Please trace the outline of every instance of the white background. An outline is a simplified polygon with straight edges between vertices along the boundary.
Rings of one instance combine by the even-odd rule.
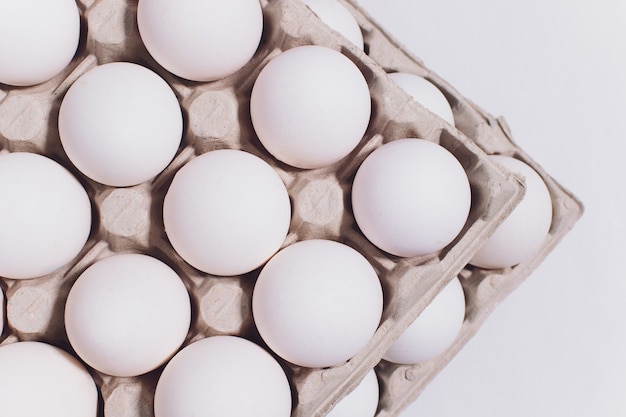
[[[528,0],[517,2],[494,0],[358,0],[383,27],[450,84],[493,115],[505,115],[517,143],[585,204],[585,215],[528,280],[498,307],[479,332],[401,417],[480,417],[626,416],[626,274],[622,265],[626,255],[626,225],[625,170],[626,138],[622,124],[626,118],[626,2],[622,0]]]

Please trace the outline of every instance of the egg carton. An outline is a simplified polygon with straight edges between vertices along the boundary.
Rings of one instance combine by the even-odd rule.
[[[191,296],[193,322],[184,346],[196,340],[220,334],[239,335],[265,346],[254,326],[251,311],[251,295],[258,270],[238,277],[219,277],[200,272],[183,261],[170,246],[163,228],[161,204],[176,171],[195,156],[217,149],[240,149],[261,157],[277,171],[287,187],[293,210],[289,233],[283,246],[305,239],[322,238],[340,241],[354,247],[370,261],[381,279],[385,296],[383,318],[373,338],[363,350],[343,365],[321,369],[302,368],[277,358],[287,373],[295,395],[292,417],[318,417],[327,413],[335,403],[355,387],[370,369],[377,365],[390,345],[446,284],[458,274],[477,249],[520,201],[524,191],[520,180],[490,161],[484,151],[459,130],[438,118],[405,95],[387,76],[373,55],[360,50],[318,20],[310,10],[297,0],[263,0],[264,34],[257,53],[245,67],[228,78],[208,83],[189,82],[166,72],[150,56],[141,42],[136,23],[136,0],[79,0],[82,28],[81,42],[73,62],[56,78],[34,87],[16,88],[0,85],[0,152],[27,151],[46,155],[70,170],[86,188],[93,204],[94,222],[89,240],[75,260],[48,276],[30,280],[0,279],[6,298],[6,324],[0,345],[26,340],[44,341],[74,353],[67,339],[63,323],[64,304],[72,284],[85,269],[98,260],[119,253],[145,253],[163,261],[179,273]],[[129,61],[148,67],[164,78],[176,93],[184,113],[185,129],[181,147],[171,164],[153,180],[132,187],[116,188],[96,183],[76,170],[62,150],[57,130],[58,110],[64,94],[75,80],[94,66],[117,61]],[[284,50],[313,43],[340,51],[357,65],[366,78],[372,98],[372,119],[361,143],[348,157],[329,167],[305,171],[288,166],[271,157],[256,138],[249,116],[249,96],[257,74],[269,60]],[[472,204],[467,224],[453,243],[437,254],[406,259],[392,256],[376,248],[360,233],[350,210],[350,187],[358,166],[369,153],[386,142],[407,137],[418,137],[438,143],[454,154],[467,172],[472,188]],[[162,368],[138,377],[124,378],[109,376],[87,367],[95,380],[101,396],[100,415],[108,417],[153,416],[153,394]],[[359,23],[370,40],[373,23],[368,19]],[[388,51],[402,59],[403,51]]]
[[[386,72],[407,72],[421,76],[429,80],[443,92],[452,107],[456,127],[488,154],[499,154],[514,157],[524,162],[537,171],[547,185],[552,200],[553,212],[552,224],[547,237],[535,255],[521,264],[506,269],[490,271],[468,265],[461,272],[459,276],[466,296],[466,317],[459,335],[454,343],[444,353],[429,361],[414,365],[400,365],[382,361],[376,368],[381,384],[381,396],[377,417],[394,417],[416,399],[426,386],[450,361],[475,334],[494,309],[531,274],[550,252],[572,228],[583,213],[583,205],[574,195],[555,180],[529,155],[516,144],[504,117],[496,118],[462,95],[448,83],[426,67],[420,59],[414,56],[382,28],[353,0],[340,0],[356,18],[363,32],[369,56],[382,66]]]

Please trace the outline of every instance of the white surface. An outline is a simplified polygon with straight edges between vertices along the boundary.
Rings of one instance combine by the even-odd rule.
[[[137,18],[138,26],[142,41],[153,58],[166,69],[180,77],[195,81],[210,81],[226,77],[236,72],[250,60],[258,47],[263,31],[263,21],[262,10],[257,0],[179,0],[175,2],[167,0],[143,0],[138,3]]]
[[[623,416],[626,412],[626,356],[623,351],[626,340],[626,284],[623,268],[626,199],[621,182],[626,176],[623,160],[625,147],[622,121],[625,113],[626,75],[626,2],[611,0],[596,1],[532,0],[521,2],[442,0],[359,0],[382,25],[430,67],[468,97],[494,115],[505,115],[518,144],[585,203],[586,211],[581,220],[530,278],[496,310],[481,330],[432,383],[402,417],[474,416],[549,417]]]
[[[352,208],[357,225],[369,241],[386,252],[403,257],[423,256],[439,251],[451,243],[460,232],[467,221],[471,203],[471,190],[467,174],[459,162],[445,147],[423,139],[408,138],[390,141],[368,155],[358,169],[354,179],[351,194]]]
[[[191,160],[177,172],[164,199],[163,212],[164,225],[167,236],[175,250],[191,265],[200,270],[211,274],[232,276],[249,272],[265,263],[281,246],[289,230],[291,209],[289,195],[279,175],[267,162],[252,154],[237,150],[224,149],[208,152]]]
[[[86,191],[74,176],[65,168],[53,160],[38,154],[26,152],[3,153],[0,157],[0,248],[0,275],[7,278],[18,279],[30,279],[49,274],[65,265],[78,255],[84,246],[90,233],[92,216],[90,199]],[[45,211],[39,210],[45,206]]]
[[[98,406],[98,393],[96,385],[90,374],[79,361],[65,351],[45,343],[26,341],[0,346],[0,402],[3,416],[37,417],[41,416],[56,417],[96,417]]]
[[[191,320],[191,307],[189,295],[182,281],[175,271],[158,259],[142,254],[126,253],[108,257],[97,262],[85,270],[71,288],[65,306],[65,328],[70,343],[80,358],[90,366],[109,375],[125,377],[142,375],[159,367],[176,353],[187,336]]]
[[[343,54],[322,46],[310,45],[290,49],[274,57],[261,71],[255,81],[250,98],[250,115],[254,129],[262,145],[277,159],[292,166],[305,169],[320,168],[337,162],[354,150],[360,142],[369,124],[371,112],[371,98],[367,83],[359,68]]]
[[[0,10],[2,10],[2,22],[0,29],[0,82],[16,86],[28,86],[38,84],[51,79],[66,67],[74,55],[79,44],[80,28],[80,20],[78,8],[73,0],[34,0],[26,1],[0,0]]]
[[[454,342],[462,327],[464,320],[466,306],[464,292],[459,279],[455,278],[450,281],[433,300],[395,341],[382,358],[388,361],[399,364],[415,364],[427,361],[442,353]]]
[[[183,117],[179,103],[172,89],[160,76],[143,66],[126,62],[116,62],[95,67],[78,78],[68,90],[60,106],[58,126],[62,146],[73,164],[86,176],[103,184],[118,187],[135,185],[153,178],[169,164],[177,152],[183,133]]]
[[[344,5],[335,0],[302,0],[322,21],[349,40],[361,49],[363,49],[363,36],[360,28],[355,18]]]
[[[542,178],[533,168],[516,158],[504,155],[489,155],[490,159],[524,178],[526,189],[522,200],[517,204],[512,212],[473,256],[469,263],[480,268],[489,269],[499,269],[514,266],[532,258],[541,249],[542,245],[549,233],[553,216],[553,203],[551,199],[550,192]]]
[[[292,404],[292,397],[288,379],[279,363],[265,350],[247,339],[231,336],[212,336],[192,343],[177,353],[164,369],[157,384],[154,401],[155,417],[203,416],[254,417],[289,417]]]
[[[379,398],[379,383],[374,369],[371,369],[366,375],[356,388],[340,400],[331,410],[325,417],[374,417],[377,410]]]
[[[389,73],[390,78],[419,103],[432,112],[450,124],[454,126],[455,124],[453,112],[449,102],[440,89],[429,81],[415,74],[399,72]]]
[[[380,322],[383,309],[383,290],[375,270],[363,255],[351,247],[336,241],[317,239],[311,239],[294,243],[281,250],[263,267],[255,284],[252,297],[252,312],[258,332],[271,350],[284,359],[298,366],[320,368],[339,365],[356,355],[370,341]]]

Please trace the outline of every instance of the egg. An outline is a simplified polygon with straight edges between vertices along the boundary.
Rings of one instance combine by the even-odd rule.
[[[261,270],[253,291],[252,302],[253,317],[259,333],[271,350],[284,359],[294,364],[305,367],[320,368],[340,365],[358,353],[371,339],[379,324],[382,315],[383,299],[381,284],[375,271],[366,258],[354,249],[344,244],[328,240],[315,239],[297,242],[281,250]]]
[[[462,327],[465,315],[465,301],[463,289],[458,278],[454,278],[444,288],[411,324],[405,330],[384,355],[382,359],[399,364],[414,364],[421,363],[434,358],[443,353],[456,339]]]
[[[259,157],[244,151],[224,149],[209,152],[192,159],[177,172],[165,196],[163,207],[163,217],[166,234],[175,251],[187,262],[199,270],[216,275],[229,276],[247,273],[262,265],[280,248],[288,232],[291,218],[291,206],[289,196],[284,184],[274,169]]]
[[[371,99],[367,82],[358,67],[344,55],[334,50],[320,46],[310,45],[290,49],[276,56],[262,69],[253,86],[250,102],[250,112],[254,129],[262,145],[277,159],[294,167],[308,169],[318,168],[333,164],[345,157],[359,144],[368,126],[371,113]]]
[[[525,180],[526,192],[521,202],[514,208],[512,212],[473,256],[470,263],[478,267],[488,269],[498,269],[514,266],[528,259],[538,251],[548,235],[551,226],[553,210],[550,193],[546,185],[538,173],[525,163],[512,157],[500,155],[492,155],[488,158],[521,177]]]
[[[152,71],[140,65],[123,62],[117,62],[98,66],[84,74],[70,87],[60,106],[58,125],[62,146],[72,163],[86,176],[102,184],[120,187],[135,185],[151,179],[163,170],[173,158],[177,151],[181,141],[183,129],[182,111],[174,93],[166,82]]]
[[[179,276],[166,264],[150,256],[139,254],[119,254],[98,261],[82,273],[70,290],[65,307],[65,327],[69,341],[80,358],[93,368],[108,375],[128,377],[140,375],[156,369],[173,356],[185,340],[191,321],[191,311],[189,295]]]
[[[321,20],[331,28],[343,36],[359,48],[363,50],[364,42],[362,32],[355,18],[345,6],[336,0],[303,0],[303,3],[307,5],[318,17]]]
[[[54,346],[40,342],[25,341],[5,345],[0,347],[0,400],[3,416],[38,417],[96,417],[98,413],[98,392],[93,379],[81,363],[68,353]]]
[[[372,368],[365,376],[358,386],[339,401],[325,417],[374,417],[378,408],[379,394],[379,385],[377,376],[375,371]]]
[[[198,416],[260,417],[289,417],[291,413],[291,392],[289,382],[282,368],[270,354],[254,343],[243,338],[232,336],[213,336],[195,342],[184,348],[167,364],[158,381],[154,398],[154,407],[155,417]]]
[[[471,206],[471,191],[468,178],[460,162],[444,147],[426,140],[409,138],[390,141],[368,155],[359,168],[354,179],[351,195],[353,212],[357,225],[370,242],[388,253],[403,257],[421,256],[437,252],[452,242],[461,231],[467,220]]]
[[[0,0],[0,10],[2,10],[2,23],[0,27],[0,55],[2,63],[0,67],[0,83],[16,86],[31,86],[47,81],[62,71],[71,61],[78,47],[80,34],[80,19],[79,12],[75,0]]]
[[[15,279],[25,279],[34,278],[49,274],[66,265],[79,254],[88,239],[91,229],[91,204],[86,191],[75,177],[66,169],[56,162],[44,156],[26,152],[0,153],[0,276]]]
[[[263,15],[259,0],[230,0],[226,1],[214,0],[139,0],[137,12],[137,22],[141,38],[151,56],[164,68],[179,77],[194,81],[211,81],[226,77],[234,73],[244,66],[253,56],[259,44],[263,31]]]
[[[436,115],[450,124],[454,126],[455,123],[452,109],[445,95],[432,83],[424,78],[408,73],[396,72],[398,73],[390,73],[389,77],[408,94],[416,101]]]

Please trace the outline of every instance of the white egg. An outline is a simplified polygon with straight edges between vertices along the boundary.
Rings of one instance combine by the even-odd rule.
[[[260,335],[272,351],[291,363],[306,367],[328,367],[342,364],[363,349],[378,327],[382,315],[383,297],[380,281],[375,271],[363,255],[347,245],[329,240],[307,240],[290,245],[275,255],[263,268],[254,287],[252,302],[253,316]]]
[[[135,185],[153,178],[165,168],[173,158],[181,142],[183,127],[182,111],[174,93],[166,82],[149,69],[135,64],[118,62],[99,66],[82,75],[69,89],[61,103],[58,125],[61,142],[65,151],[72,162],[84,175],[103,184],[121,187]]]
[[[244,66],[253,56],[259,44],[263,30],[263,15],[259,0],[140,0],[138,4],[137,17],[140,36],[148,51],[159,64],[177,76],[194,81],[210,81],[223,78],[234,73]]]
[[[429,110],[450,124],[454,126],[454,117],[451,106],[445,96],[436,86],[426,79],[413,74],[397,72],[398,73],[390,73],[389,77],[395,82],[408,94],[416,101]]]
[[[0,154],[0,276],[15,279],[23,279],[34,278],[51,273],[65,265],[78,255],[88,239],[91,228],[91,203],[85,190],[75,177],[66,169],[51,159],[34,153],[18,152]]]
[[[373,368],[371,369],[355,389],[339,401],[325,417],[373,417],[376,413],[378,407],[379,395],[379,385],[377,376]]]
[[[65,325],[68,339],[79,357],[96,370],[114,376],[137,376],[153,370],[165,363],[181,346],[188,332],[191,320],[191,307],[188,293],[180,278],[169,266],[154,258],[139,254],[123,254],[111,256],[95,263],[82,273],[70,290],[65,307]]]
[[[339,33],[361,49],[363,49],[364,43],[362,32],[356,20],[347,8],[336,0],[303,0],[303,3],[307,5],[319,18],[331,28]]]
[[[193,343],[182,350],[168,363],[159,379],[156,389],[154,401],[155,417],[201,416],[258,417],[289,417],[291,413],[291,394],[289,382],[282,368],[270,354],[254,343],[242,338],[231,336],[214,336]]]
[[[2,63],[0,67],[0,83],[18,86],[29,86],[44,82],[52,78],[63,70],[70,62],[78,48],[80,33],[80,16],[75,0],[0,0],[0,7],[2,19],[0,26],[0,55]]]
[[[39,342],[17,342],[0,347],[0,400],[3,416],[38,417],[96,417],[98,413],[98,392],[93,379],[80,362],[66,352],[51,345]]]
[[[274,169],[262,159],[244,151],[232,150],[218,150],[203,154],[191,160],[177,172],[165,197],[163,211],[165,230],[172,246],[182,258],[197,269],[211,274],[229,276],[247,273],[262,265],[280,248],[288,232],[291,216],[291,207],[288,193],[282,181]]]
[[[275,57],[261,71],[252,90],[250,108],[254,129],[263,146],[277,159],[291,166],[308,169],[330,165],[347,156],[360,142],[368,126],[371,112],[371,98],[366,80],[356,65],[341,53],[321,46],[303,46],[288,50]]]
[[[492,155],[490,159],[524,178],[526,187],[526,192],[522,200],[473,257],[470,263],[481,268],[490,269],[498,269],[514,266],[528,259],[540,249],[548,234],[552,220],[552,203],[549,191],[541,177],[530,166],[519,160],[511,157],[499,155]]]
[[[352,194],[352,203],[355,220],[363,233],[374,245],[387,252],[398,256],[409,257],[435,253],[449,244],[459,234],[467,220],[471,204],[471,192],[468,177],[458,160],[442,146],[422,139],[400,139],[387,143],[368,155],[358,170],[353,183]]]
[[[400,364],[417,364],[432,359],[441,354],[455,341],[462,327],[465,315],[465,301],[463,289],[458,278],[454,278],[433,300],[393,344],[382,358],[388,361]]]

